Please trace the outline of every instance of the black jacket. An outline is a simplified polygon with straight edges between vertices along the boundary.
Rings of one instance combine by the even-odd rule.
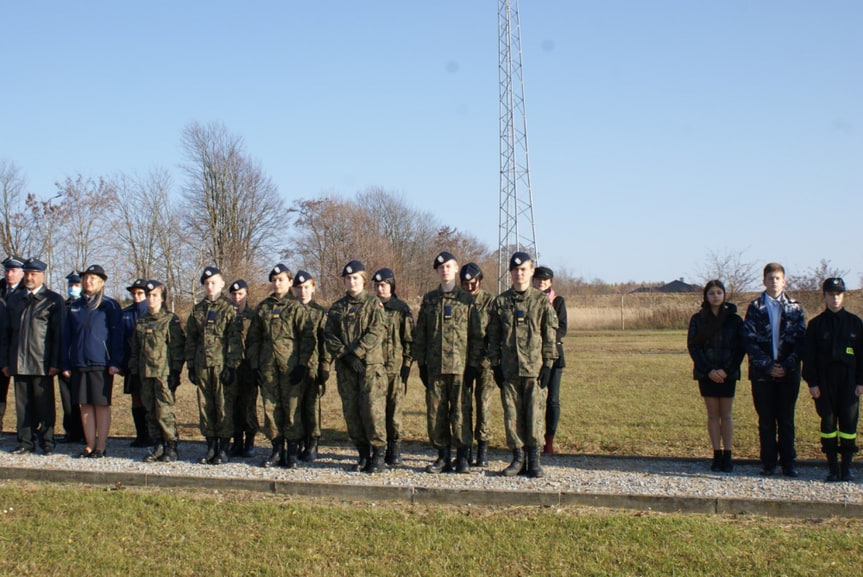
[[[734,304],[726,302],[727,315],[724,322],[711,340],[707,342],[697,343],[697,337],[705,321],[704,309],[692,316],[689,327],[687,342],[689,353],[694,363],[693,378],[698,380],[705,379],[713,369],[723,369],[727,375],[727,380],[739,380],[741,376],[740,367],[745,354],[741,331],[743,323]]]
[[[863,360],[858,356],[863,354],[863,321],[855,315],[843,309],[835,313],[828,309],[811,320],[807,328],[805,342],[802,375],[810,387],[817,386],[822,387],[828,384],[853,387],[859,384],[863,385]],[[846,382],[832,382],[838,379]]]
[[[556,295],[552,302],[552,306],[558,318],[558,325],[556,338],[556,342],[558,357],[553,367],[560,368],[566,367],[562,340],[565,336],[567,332],[567,310],[565,300],[562,296]]]
[[[0,336],[0,366],[7,367],[10,375],[47,375],[50,368],[61,369],[61,348],[62,332],[66,311],[65,303],[62,296],[48,289],[43,285],[31,297],[28,291],[19,291],[12,294],[7,304],[8,327]]]

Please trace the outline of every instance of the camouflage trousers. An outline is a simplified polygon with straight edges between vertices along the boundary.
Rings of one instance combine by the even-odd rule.
[[[544,441],[545,423],[546,390],[540,386],[537,378],[519,378],[506,380],[501,388],[501,398],[504,411],[504,422],[507,446],[512,450],[524,447],[533,448],[542,446]]]
[[[426,391],[427,415],[427,424],[430,441],[435,448],[442,449],[451,446],[458,448],[464,448],[472,446],[472,391],[465,387],[462,374],[455,375],[429,375],[429,385]]]
[[[254,375],[247,362],[243,361],[237,369],[236,374],[234,409],[233,416],[234,434],[245,433],[257,433],[258,429],[257,407],[258,391]]]
[[[491,421],[492,399],[495,398],[494,392],[497,387],[493,376],[493,372],[490,367],[483,367],[478,370],[477,378],[474,387],[474,403],[476,419],[474,431],[474,437],[477,442],[488,442],[491,438]]]
[[[233,419],[233,405],[236,394],[234,383],[226,384],[219,378],[223,367],[219,366],[200,370],[197,376],[197,397],[199,409],[199,418],[201,434],[206,437],[230,438],[234,433]]]
[[[406,385],[402,381],[399,374],[390,375],[386,375],[387,382],[386,405],[386,437],[388,443],[401,440],[402,428],[403,400],[404,401]]]
[[[303,394],[303,381],[295,385],[290,385],[289,376],[292,366],[283,371],[277,368],[262,369],[264,380],[260,393],[263,403],[264,423],[261,429],[267,439],[272,440],[282,438],[292,441],[299,441],[304,435],[301,413]]]
[[[140,392],[142,403],[146,410],[146,417],[149,436],[153,439],[174,442],[178,441],[178,436],[174,411],[175,399],[174,393],[168,388],[166,380],[155,378],[141,378],[140,383]]]
[[[308,376],[304,379],[303,386],[303,394],[302,409],[301,413],[304,433],[305,436],[315,438],[321,438],[321,391],[316,381],[316,377]]]
[[[386,379],[383,365],[367,365],[365,375],[359,375],[341,362],[337,362],[336,367],[338,391],[342,401],[343,412],[349,437],[354,446],[367,445],[374,447],[386,447],[385,411],[386,407]]]

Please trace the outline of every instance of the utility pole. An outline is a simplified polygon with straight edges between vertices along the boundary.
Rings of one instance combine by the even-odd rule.
[[[534,259],[538,259],[529,171],[526,115],[525,110],[518,0],[499,0],[498,22],[499,26],[500,164],[499,260],[498,281],[498,293],[503,292],[509,286],[508,261],[511,253],[519,250],[529,253]]]

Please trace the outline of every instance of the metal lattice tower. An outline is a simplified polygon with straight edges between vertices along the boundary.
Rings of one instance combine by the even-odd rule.
[[[499,0],[498,22],[499,26],[500,156],[499,268],[498,273],[498,291],[502,292],[509,284],[508,261],[511,253],[519,250],[528,252],[534,259],[538,258],[529,170],[526,114],[525,110],[518,0]]]

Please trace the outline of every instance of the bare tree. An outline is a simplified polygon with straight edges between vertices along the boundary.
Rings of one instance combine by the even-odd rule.
[[[795,291],[820,291],[824,281],[828,278],[835,277],[844,277],[848,274],[848,270],[842,270],[832,266],[831,261],[827,259],[822,258],[817,266],[809,269],[806,273],[799,275],[788,275],[788,288]]]
[[[729,301],[733,300],[738,293],[751,289],[760,278],[758,266],[753,262],[744,259],[745,250],[738,250],[726,249],[722,252],[712,250],[706,255],[705,263],[698,277],[705,283],[711,279],[720,279],[726,285],[726,294]]]
[[[10,161],[0,160],[0,227],[0,246],[7,255],[14,255],[23,258],[41,255],[44,247],[44,230],[35,226],[33,209],[39,204],[35,196],[27,193],[25,179],[16,165]]]
[[[196,122],[186,126],[181,137],[187,161],[183,167],[187,176],[183,197],[184,207],[183,223],[188,229],[186,237],[192,243],[201,247],[199,267],[212,263],[221,268],[230,279],[236,277],[257,278],[269,265],[269,261],[284,249],[279,239],[284,221],[284,206],[276,187],[259,166],[246,155],[242,138],[231,134],[221,123],[200,124]]]

